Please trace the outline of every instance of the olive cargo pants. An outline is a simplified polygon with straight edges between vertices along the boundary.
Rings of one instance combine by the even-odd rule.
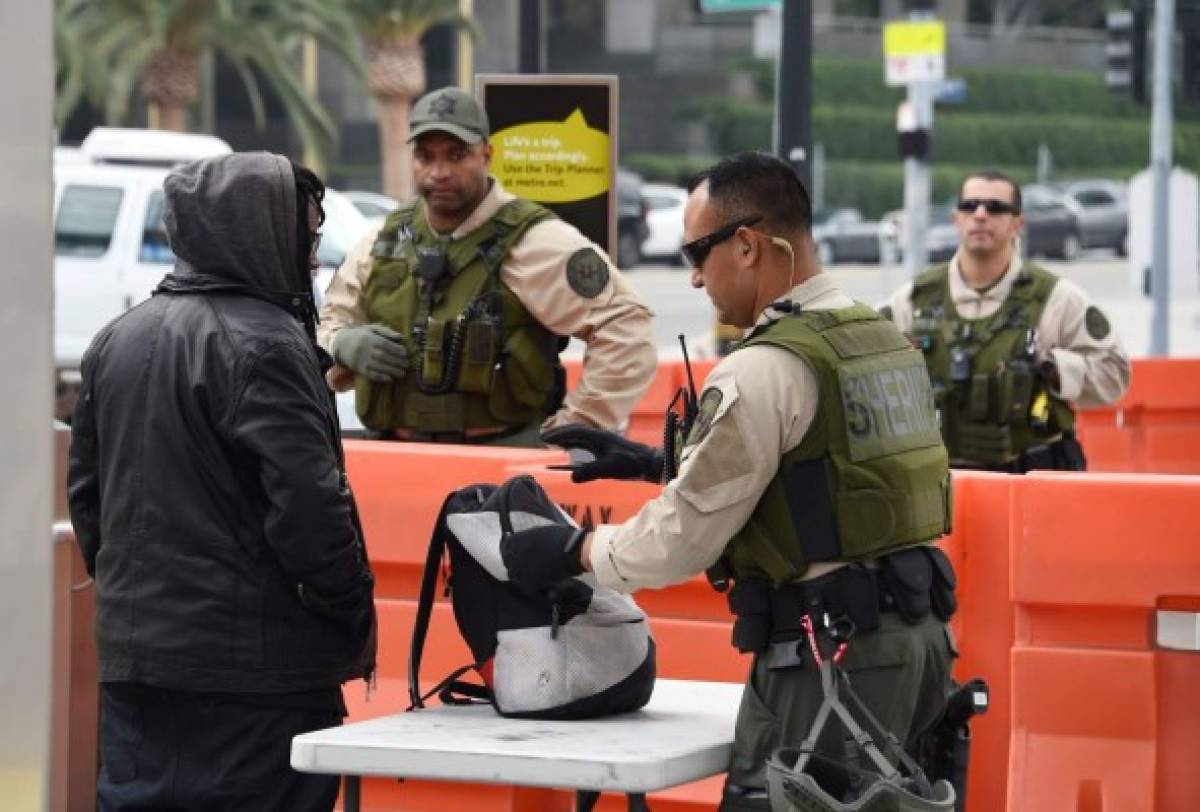
[[[854,690],[877,720],[892,732],[907,749],[936,721],[943,710],[951,683],[951,665],[956,653],[950,629],[932,614],[913,626],[891,611],[882,615],[879,629],[852,637],[841,663]],[[771,672],[763,656],[755,656],[739,709],[725,797],[720,812],[738,812],[769,809],[766,794],[766,760],[777,747],[798,746],[808,734],[823,698],[819,674],[805,640],[801,640],[803,665]],[[820,753],[839,761],[844,758],[844,729],[835,718],[825,725],[817,748]]]

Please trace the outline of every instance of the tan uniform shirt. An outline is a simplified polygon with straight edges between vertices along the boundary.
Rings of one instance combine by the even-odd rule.
[[[1092,305],[1086,293],[1074,282],[1060,277],[1048,299],[1037,326],[1036,361],[1052,359],[1058,371],[1061,387],[1052,394],[1081,406],[1112,404],[1126,392],[1130,380],[1130,360],[1111,325],[1104,336],[1096,337],[1088,330],[1085,315]],[[961,276],[956,255],[948,267],[950,295],[955,308],[962,317],[968,319],[986,318],[996,313],[1007,297],[1021,268],[1021,259],[1015,255],[1009,267],[995,285],[983,292],[972,289]],[[913,319],[911,297],[914,283],[909,282],[896,291],[887,303],[891,308],[893,321],[902,332],[910,332]]]
[[[698,443],[684,448],[679,475],[624,525],[600,525],[592,536],[590,565],[599,583],[624,592],[677,583],[704,571],[716,561],[732,537],[745,525],[770,481],[774,478],[782,455],[800,445],[817,411],[818,384],[814,373],[804,360],[782,348],[754,345],[730,354],[708,374],[704,390],[720,390],[722,397],[711,424]],[[820,274],[796,286],[787,296],[802,309],[838,309],[854,304],[829,277]],[[812,566],[805,577],[813,577],[841,565],[829,564]],[[758,322],[777,319],[782,314],[768,307]]]
[[[650,321],[652,314],[604,252],[571,225],[556,218],[532,226],[511,250],[500,270],[501,281],[512,290],[532,316],[557,335],[575,337],[585,342],[581,381],[567,396],[561,409],[545,421],[544,428],[570,423],[585,423],[608,429],[619,429],[651,382],[658,360]],[[373,233],[363,238],[350,252],[334,276],[325,295],[317,333],[318,341],[330,354],[339,329],[366,322],[365,287],[372,263],[370,252],[377,235]],[[609,264],[609,281],[597,296],[584,299],[567,283],[566,262],[577,250],[592,247]],[[460,239],[485,223],[505,204],[515,198],[493,179],[491,189],[474,211],[450,236]],[[328,374],[329,384],[339,392],[353,387],[353,372],[337,365]]]

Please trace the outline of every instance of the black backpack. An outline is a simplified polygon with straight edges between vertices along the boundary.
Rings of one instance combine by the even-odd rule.
[[[502,716],[542,719],[585,719],[633,711],[647,704],[655,683],[655,649],[645,614],[629,596],[597,585],[590,573],[565,580],[549,594],[527,592],[510,582],[499,551],[500,539],[511,532],[548,524],[575,525],[530,476],[519,476],[501,485],[477,484],[455,491],[445,501],[433,531],[424,571],[409,660],[410,709],[423,707],[423,700],[437,693],[444,704],[488,700]],[[423,695],[419,688],[419,669],[441,563],[448,548],[450,568],[447,584],[457,625],[475,660],[459,669]],[[481,675],[482,686],[459,680],[471,669]]]

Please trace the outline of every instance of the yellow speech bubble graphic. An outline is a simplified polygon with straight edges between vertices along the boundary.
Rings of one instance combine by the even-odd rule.
[[[544,203],[560,203],[580,201],[606,192],[609,187],[609,135],[589,126],[578,107],[564,121],[538,121],[517,125],[492,134],[493,151],[492,172],[508,191],[531,200]]]

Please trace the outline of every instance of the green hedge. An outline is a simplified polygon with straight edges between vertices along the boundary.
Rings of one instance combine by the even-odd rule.
[[[826,163],[824,194],[826,206],[850,206],[858,209],[866,216],[874,218],[903,206],[904,171],[898,160],[886,163],[866,163],[854,161],[830,161]],[[956,196],[962,179],[970,173],[979,169],[980,164],[934,164],[932,202],[939,203],[950,200]],[[1138,166],[1111,165],[1090,170],[1056,171],[1055,180],[1093,177],[1119,179],[1128,179],[1142,168]],[[1017,165],[989,164],[987,168],[1001,170],[1022,185],[1036,181],[1034,168]]]
[[[859,209],[866,217],[876,218],[889,211],[902,208],[904,204],[904,168],[900,162],[880,163],[829,161],[826,165],[824,192],[826,206],[847,206]],[[938,203],[949,199],[956,195],[963,176],[975,168],[958,165],[934,165],[933,170],[933,188],[932,201]],[[991,166],[1005,172],[1022,184],[1033,181],[1036,173],[1021,167],[1007,166]]]
[[[830,161],[826,163],[824,191],[826,206],[853,206],[872,219],[903,205],[903,167],[898,159],[886,162]],[[698,171],[712,164],[716,155],[633,154],[626,159],[625,165],[642,175],[648,181],[670,183],[682,186]],[[963,177],[979,167],[974,164],[935,164],[933,168],[933,201],[946,201],[954,196]],[[1087,177],[1128,178],[1140,169],[1136,166],[1112,165],[1085,171],[1064,171],[1056,173],[1056,178]],[[1023,184],[1035,181],[1034,169],[1020,165],[988,165],[1010,175]]]
[[[1017,68],[956,71],[950,65],[949,74],[967,80],[967,99],[961,104],[939,106],[939,110],[987,113],[1044,113],[1149,119],[1149,108],[1108,90],[1100,73],[1076,71],[1021,69]],[[891,112],[904,97],[904,90],[884,85],[882,62],[815,57],[813,68],[814,106],[839,105],[851,99],[856,106],[887,108]],[[753,76],[759,99],[772,100],[774,91],[774,61],[747,59],[731,60],[729,70],[745,72]],[[1175,109],[1177,119],[1200,119],[1200,106],[1177,99]]]
[[[646,181],[665,183],[686,187],[691,178],[700,171],[710,166],[717,160],[716,156],[706,155],[655,154],[644,153],[629,155],[622,161],[622,165],[641,175]]]
[[[1083,116],[1020,114],[1004,115],[953,113],[934,117],[934,155],[937,162],[1035,165],[1039,143],[1048,145],[1058,167],[1083,169],[1116,165],[1146,165],[1149,160],[1150,122],[1136,119],[1101,119]],[[895,156],[894,116],[880,110],[819,108],[814,113],[814,141],[826,144],[827,155],[834,159],[887,160]],[[1174,131],[1174,159],[1179,165],[1200,168],[1200,123],[1177,122]]]
[[[1105,119],[1068,115],[939,113],[934,122],[934,160],[941,163],[1035,166],[1039,143],[1049,146],[1057,168],[1072,169],[1147,164],[1149,159],[1149,121],[1119,118]],[[813,116],[813,141],[824,144],[829,160],[888,161],[896,156],[895,119],[893,111],[861,107],[816,107]],[[771,148],[772,105],[754,101],[707,101],[691,103],[688,114],[706,118],[718,153],[725,154],[744,150]],[[1194,170],[1200,169],[1200,122],[1177,122],[1174,131],[1174,162]]]

